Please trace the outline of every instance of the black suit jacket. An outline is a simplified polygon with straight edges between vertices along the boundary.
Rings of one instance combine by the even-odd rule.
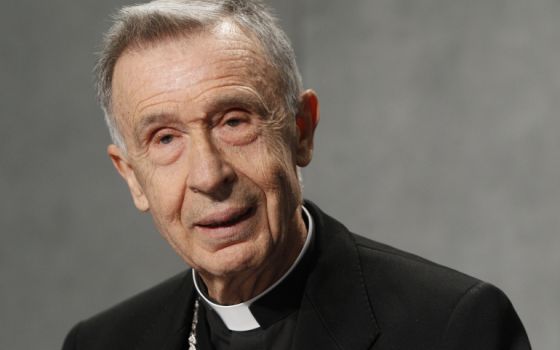
[[[303,293],[292,349],[348,350],[453,349],[486,350],[510,349],[520,350],[531,349],[525,331],[508,298],[498,288],[440,265],[351,233],[342,224],[325,214],[311,202],[305,202],[316,223],[315,257]],[[190,328],[195,292],[189,270],[98,315],[76,325],[66,338],[63,349],[92,349],[187,350],[186,342]]]

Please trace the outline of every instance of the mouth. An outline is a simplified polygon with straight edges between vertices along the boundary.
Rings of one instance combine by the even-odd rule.
[[[255,207],[253,206],[243,208],[238,208],[228,209],[220,212],[214,213],[196,222],[195,222],[194,226],[206,229],[213,229],[226,228],[234,226],[244,221],[253,215],[255,211]]]

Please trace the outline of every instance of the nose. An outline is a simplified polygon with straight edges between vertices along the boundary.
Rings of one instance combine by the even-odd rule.
[[[207,135],[191,140],[191,150],[189,158],[189,167],[187,179],[187,186],[192,192],[202,194],[214,200],[224,200],[230,196],[236,176],[235,171],[229,163],[225,161],[223,154],[213,143]]]

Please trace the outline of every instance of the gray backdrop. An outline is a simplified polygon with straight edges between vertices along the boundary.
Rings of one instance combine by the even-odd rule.
[[[297,50],[306,86],[317,89],[322,109],[314,162],[305,172],[305,194],[355,230],[499,285],[511,298],[527,328],[535,349],[560,349],[560,235],[560,120],[556,114],[560,109],[560,2],[553,0],[365,0],[348,2],[328,0],[277,1],[273,3]],[[91,72],[101,33],[108,25],[108,15],[116,6],[134,1],[94,0],[88,1],[6,1],[0,13],[0,221],[2,225],[0,248],[0,349],[57,349],[73,323],[161,280],[185,267],[153,228],[149,217],[135,212],[126,188],[104,154],[108,138],[92,89]]]

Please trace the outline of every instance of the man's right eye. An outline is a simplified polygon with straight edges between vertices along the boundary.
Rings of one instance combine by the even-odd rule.
[[[171,144],[175,142],[177,137],[179,137],[178,132],[172,129],[168,128],[163,128],[155,132],[151,138],[152,139],[152,143],[156,145],[167,145]]]

